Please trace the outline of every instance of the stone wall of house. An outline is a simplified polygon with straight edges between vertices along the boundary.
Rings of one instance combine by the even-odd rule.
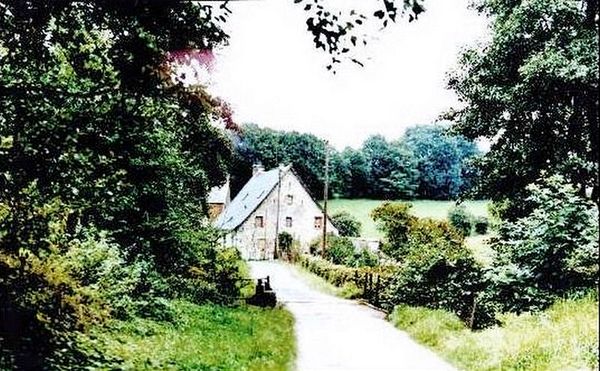
[[[292,172],[287,172],[282,178],[279,196],[280,200],[279,232],[289,232],[295,240],[299,242],[302,249],[308,252],[310,242],[322,235],[322,229],[315,227],[315,217],[323,217],[322,211],[316,204],[297,178]],[[253,213],[233,232],[226,237],[226,244],[238,247],[245,259],[272,259],[274,254],[276,235],[278,190],[276,186],[269,195]],[[337,230],[328,219],[327,231],[338,235]],[[262,217],[263,223],[262,227],[257,226],[257,217]]]

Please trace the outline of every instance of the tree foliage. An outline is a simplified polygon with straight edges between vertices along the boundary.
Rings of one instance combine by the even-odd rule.
[[[407,245],[409,241],[411,229],[418,219],[410,213],[411,203],[389,202],[384,202],[372,211],[371,216],[376,223],[379,230],[386,236],[386,241],[382,242],[381,250],[387,255],[396,259],[400,259],[407,251]]]
[[[335,194],[345,197],[352,198],[357,198],[368,197],[370,193],[370,187],[371,181],[368,161],[364,154],[361,150],[357,150],[348,147],[333,156],[332,163],[333,175],[331,184]]]
[[[476,262],[471,251],[464,245],[464,236],[447,222],[425,218],[421,219],[409,214],[411,204],[401,203],[384,203],[373,211],[372,216],[386,236],[381,251],[397,262],[397,267],[391,280],[384,291],[385,299],[392,305],[403,304],[433,308],[442,308],[454,312],[464,321],[470,323],[475,327],[482,327],[494,322],[494,312],[485,309],[476,311],[475,304],[476,298],[486,289],[487,284],[482,267]]]
[[[362,150],[367,161],[370,177],[369,196],[373,198],[396,199],[409,199],[414,197],[417,184],[418,171],[416,167],[414,156],[402,143],[390,143],[383,136],[375,135],[366,139],[362,146]]]
[[[245,124],[234,138],[236,149],[232,169],[232,187],[234,195],[251,176],[253,163],[261,163],[268,169],[281,163],[292,164],[314,197],[321,198],[324,182],[325,150],[330,152],[329,188],[334,197],[391,199],[411,199],[417,197],[439,199],[450,199],[458,197],[470,188],[475,174],[471,162],[478,154],[475,144],[459,136],[451,136],[443,125],[417,126],[408,129],[406,135],[395,141],[389,141],[380,135],[374,135],[366,139],[360,149],[346,148],[340,152],[326,145],[325,141],[313,135],[262,128],[254,124]]]
[[[77,316],[86,316],[88,308],[101,308],[96,314],[120,312],[120,298],[148,304],[141,312],[166,314],[159,297],[184,297],[196,301],[228,301],[237,294],[238,254],[217,249],[218,235],[204,224],[206,190],[224,181],[231,154],[230,140],[211,121],[223,113],[221,104],[200,87],[190,88],[171,78],[171,66],[190,55],[189,49],[209,50],[226,40],[211,7],[192,2],[95,1],[91,2],[51,1],[1,1],[0,6],[0,130],[0,221],[0,301],[10,316],[1,318],[2,358],[8,351],[17,368],[70,367],[79,353],[71,332],[82,329]],[[121,295],[105,295],[112,289],[104,283],[121,268],[128,272]],[[106,255],[106,262],[89,265],[95,254]],[[90,231],[100,230],[101,238]]]
[[[337,228],[341,236],[350,237],[359,237],[361,228],[361,222],[358,220],[351,214],[345,211],[341,211],[331,216],[332,222]]]
[[[459,135],[450,135],[447,125],[441,124],[415,126],[407,129],[402,140],[410,151],[415,155],[419,174],[418,188],[416,192],[420,198],[433,199],[455,199],[465,192],[469,190],[476,174],[470,163],[479,153],[476,144]]]
[[[465,237],[470,236],[473,229],[475,218],[472,214],[467,211],[465,205],[458,205],[452,207],[448,212],[448,220],[451,225]]]
[[[240,132],[233,137],[236,144],[236,159],[232,167],[232,190],[235,195],[252,175],[252,164],[261,163],[267,169],[273,168],[281,164],[291,164],[310,192],[315,197],[320,197],[323,191],[324,181],[325,142],[313,135],[294,132],[277,131],[269,128],[261,128],[254,124],[247,124],[242,126]]]
[[[350,239],[345,236],[330,236],[328,239],[328,246],[323,255],[324,258],[334,264],[357,268],[364,267],[376,267],[379,263],[379,256],[366,248],[359,248],[355,247]]]
[[[466,51],[460,59],[460,67],[450,79],[449,85],[458,95],[465,108],[457,112],[455,130],[469,138],[486,137],[492,141],[491,151],[481,161],[483,175],[480,179],[478,190],[496,201],[513,199],[504,214],[513,219],[531,212],[531,205],[524,202],[526,186],[539,178],[542,171],[563,174],[582,196],[589,189],[593,189],[592,197],[598,204],[598,164],[599,160],[598,143],[598,5],[596,0],[571,1],[567,0],[535,0],[522,2],[485,0],[479,3],[479,9],[492,17],[492,37],[490,41]]]
[[[300,4],[307,15],[306,23],[307,29],[313,37],[314,44],[317,49],[321,49],[331,56],[327,69],[335,72],[335,66],[345,60],[363,67],[363,63],[356,55],[355,50],[357,46],[367,45],[368,37],[365,31],[366,25],[375,18],[381,28],[386,28],[388,24],[396,22],[399,17],[407,16],[410,23],[416,19],[425,9],[421,0],[383,0],[383,4],[374,1],[373,14],[363,14],[353,9],[344,8],[340,9],[328,4],[322,0],[294,0],[295,4]]]
[[[577,195],[577,190],[561,176],[552,176],[528,187],[529,201],[536,207],[530,214],[513,222],[504,222],[499,229],[499,235],[492,245],[497,254],[493,269],[495,287],[494,291],[498,302],[502,304],[505,310],[518,312],[544,308],[552,303],[556,298],[597,287],[598,283],[598,239],[600,238],[598,228],[598,210],[595,204]]]

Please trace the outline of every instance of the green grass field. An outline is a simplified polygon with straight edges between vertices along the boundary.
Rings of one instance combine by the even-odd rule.
[[[250,306],[226,307],[215,305],[197,305],[183,301],[172,301],[176,313],[174,322],[160,322],[139,318],[129,321],[117,321],[109,328],[98,329],[91,338],[93,342],[90,346],[98,350],[105,356],[122,360],[119,369],[140,370],[176,369],[181,370],[287,370],[292,368],[295,356],[295,339],[293,329],[293,316],[283,308],[265,309]]]
[[[373,221],[370,216],[371,211],[383,202],[382,200],[360,199],[333,199],[328,202],[328,211],[330,215],[343,211],[348,212],[356,218],[362,223],[361,236],[369,238],[382,238],[381,233],[377,230],[376,225]],[[449,209],[456,203],[452,201],[417,200],[409,201],[413,206],[412,209],[414,215],[420,217],[428,217],[438,219],[445,219]],[[469,212],[477,216],[487,216],[487,207],[490,201],[481,200],[476,201],[465,201],[464,204]]]
[[[576,300],[561,300],[545,311],[536,314],[506,315],[501,317],[502,325],[479,331],[472,332],[454,315],[446,311],[404,306],[398,306],[390,316],[390,321],[419,342],[431,348],[459,369],[468,370],[598,370],[598,303],[597,294],[591,294],[584,298]]]

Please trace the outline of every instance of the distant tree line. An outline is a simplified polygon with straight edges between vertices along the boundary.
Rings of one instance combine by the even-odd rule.
[[[314,197],[321,199],[324,185],[326,147],[330,152],[330,194],[338,197],[353,198],[397,199],[427,198],[432,199],[454,199],[471,187],[476,174],[475,169],[470,163],[480,154],[474,142],[467,140],[463,136],[449,134],[447,125],[440,123],[432,125],[411,126],[399,140],[389,141],[380,135],[374,135],[366,139],[359,149],[347,148],[341,151],[326,146],[325,141],[311,134],[281,131],[259,127],[254,124],[243,125],[240,132],[235,135],[235,157],[232,168],[232,192],[236,194],[251,176],[253,163],[262,163],[267,170],[281,163],[291,163]]]

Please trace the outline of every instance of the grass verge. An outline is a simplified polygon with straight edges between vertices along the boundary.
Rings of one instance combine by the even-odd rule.
[[[107,329],[99,330],[92,334],[93,346],[106,356],[122,360],[119,369],[144,370],[166,369],[189,370],[287,370],[292,368],[295,354],[295,341],[292,315],[283,308],[265,309],[247,306],[233,307],[226,307],[215,305],[197,305],[184,301],[172,301],[175,319],[172,323],[137,318],[128,322],[116,321]]]
[[[561,300],[545,311],[536,314],[504,315],[501,319],[503,325],[476,332],[468,331],[457,317],[445,311],[403,306],[398,306],[390,316],[390,320],[394,325],[410,334],[417,341],[430,347],[460,369],[471,370],[579,370],[598,369],[598,301],[597,294],[591,294],[583,298],[574,300]]]
[[[298,265],[289,264],[290,268],[298,277],[305,282],[312,288],[316,290],[330,295],[348,299],[354,299],[360,297],[362,290],[355,285],[348,283],[341,287],[336,286],[330,283],[323,278],[309,271]]]

